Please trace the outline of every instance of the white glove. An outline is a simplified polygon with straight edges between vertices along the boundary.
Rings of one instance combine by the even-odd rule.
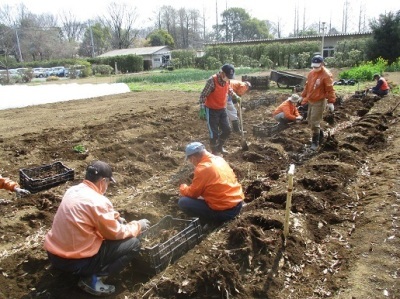
[[[25,189],[19,188],[15,188],[14,191],[18,194],[16,195],[20,197],[21,196],[29,195],[31,194],[30,191],[29,191]]]
[[[333,112],[334,111],[334,107],[333,103],[329,103],[328,102],[327,107],[330,112]]]
[[[297,115],[296,120],[301,120],[299,121],[303,120],[303,117],[302,116],[298,116]]]
[[[142,232],[146,230],[150,227],[150,221],[146,219],[142,219],[138,221],[141,227],[141,230]]]
[[[127,224],[127,222],[124,218],[120,217],[120,219],[119,217],[117,221],[121,224]]]

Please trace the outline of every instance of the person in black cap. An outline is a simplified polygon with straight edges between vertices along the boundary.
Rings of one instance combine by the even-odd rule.
[[[212,76],[208,79],[199,99],[200,107],[200,118],[203,118],[207,120],[207,126],[209,130],[209,134],[211,150],[213,154],[225,154],[229,153],[222,147],[229,137],[231,132],[231,128],[226,109],[227,105],[227,96],[232,97],[232,100],[235,104],[240,98],[232,89],[230,86],[229,81],[234,78],[235,71],[233,66],[229,64],[225,64],[218,73]]]
[[[137,237],[151,225],[147,218],[127,223],[114,208],[110,200],[104,196],[110,183],[115,183],[111,168],[107,163],[100,161],[95,161],[87,167],[85,178],[82,183],[68,189],[64,195],[55,215],[51,230],[46,234],[44,243],[50,262],[55,268],[81,276],[77,286],[92,295],[101,296],[115,293],[115,286],[104,284],[103,280],[108,276],[120,272],[134,257],[140,250],[141,243]]]

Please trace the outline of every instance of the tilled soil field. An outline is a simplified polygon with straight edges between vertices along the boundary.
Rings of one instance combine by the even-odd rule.
[[[309,130],[305,122],[292,125],[279,133],[269,134],[260,129],[261,124],[271,122],[271,111],[291,94],[251,90],[244,98],[243,119],[248,150],[243,150],[240,135],[232,135],[225,147],[231,152],[225,156],[245,189],[246,205],[237,219],[203,235],[200,243],[157,275],[147,275],[139,272],[135,264],[129,265],[120,275],[108,278],[108,283],[115,284],[117,291],[111,298],[400,298],[400,235],[399,231],[400,219],[399,152],[400,148],[399,107],[400,97],[392,94],[381,99],[370,95],[363,97],[352,94],[338,94],[342,101],[333,114],[325,114],[323,125],[326,140],[317,152],[310,152],[307,147],[310,141]],[[190,141],[201,141],[208,146],[206,123],[198,119],[197,93],[173,92],[144,92],[126,94],[0,111],[0,121],[3,129],[0,135],[0,173],[19,182],[19,169],[35,167],[59,161],[74,170],[75,179],[58,186],[20,199],[2,189],[0,196],[1,225],[0,230],[0,298],[91,298],[76,286],[79,278],[51,269],[42,246],[44,235],[50,226],[65,189],[82,181],[87,164],[98,158],[112,165],[118,184],[109,187],[108,196],[127,221],[146,217],[154,224],[167,215],[181,219],[188,219],[177,209],[178,187],[181,182],[191,183],[192,167],[184,161],[184,148]],[[283,233],[288,183],[287,173],[291,164],[295,165],[289,236],[285,240]],[[83,145],[89,151],[80,154],[72,149],[77,145]]]

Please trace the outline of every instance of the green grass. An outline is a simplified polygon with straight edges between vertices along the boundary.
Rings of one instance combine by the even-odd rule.
[[[132,91],[136,92],[145,91],[164,91],[172,90],[176,91],[201,92],[205,84],[205,82],[209,77],[218,72],[218,70],[182,69],[171,71],[159,70],[138,74],[134,74],[122,77],[117,80],[118,83],[126,83]],[[235,75],[240,81],[241,75],[256,73],[260,71],[260,69],[250,68],[237,68],[235,71]]]

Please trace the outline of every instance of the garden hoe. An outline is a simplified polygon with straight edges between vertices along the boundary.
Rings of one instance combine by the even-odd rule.
[[[243,120],[242,116],[241,101],[238,101],[238,106],[239,114],[241,133],[241,146],[243,151],[248,151],[249,149],[249,148],[245,139],[244,134]]]

